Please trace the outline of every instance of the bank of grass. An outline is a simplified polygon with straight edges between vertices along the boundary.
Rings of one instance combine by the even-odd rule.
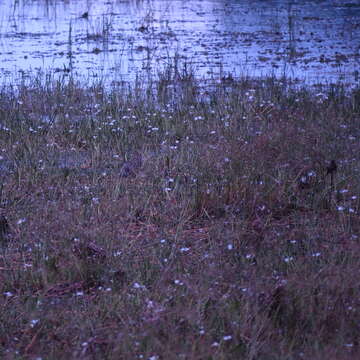
[[[340,86],[309,90],[270,78],[261,80],[223,78],[206,86],[186,73],[166,73],[154,83],[115,86],[111,89],[98,85],[85,88],[73,81],[33,81],[15,88],[3,87],[0,98],[1,200],[2,208],[0,274],[0,356],[4,359],[268,359],[354,359],[359,356],[360,298],[359,228],[360,91],[347,92]],[[131,170],[124,177],[121,167],[126,160]],[[132,159],[141,154],[141,166],[132,166]],[[337,164],[337,172],[331,165],[332,159]]]

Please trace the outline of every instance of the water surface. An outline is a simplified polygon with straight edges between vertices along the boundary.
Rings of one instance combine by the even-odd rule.
[[[285,75],[312,83],[343,81],[353,85],[359,83],[360,57],[360,1],[329,0],[325,1],[237,0],[155,0],[151,1],[69,0],[3,0],[0,4],[0,73],[4,76],[47,70],[62,74],[72,73],[89,78],[105,78],[109,80],[134,80],[136,75],[157,72],[176,57],[182,62],[186,61],[199,76],[219,76],[247,74],[257,76],[272,74]]]

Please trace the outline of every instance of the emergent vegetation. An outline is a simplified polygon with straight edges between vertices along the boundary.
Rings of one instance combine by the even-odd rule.
[[[359,356],[360,310],[359,174],[360,166],[360,89],[346,92],[341,85],[310,89],[271,78],[260,80],[224,78],[218,81],[199,81],[189,72],[168,69],[157,81],[107,87],[100,84],[86,87],[73,80],[33,79],[17,87],[2,86],[0,99],[1,203],[0,236],[0,357],[4,359],[246,359],[262,360],[309,359],[354,359]]]

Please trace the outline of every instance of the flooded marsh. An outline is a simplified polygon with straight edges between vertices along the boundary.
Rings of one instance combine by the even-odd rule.
[[[179,1],[5,0],[0,3],[1,48],[0,55],[0,323],[0,359],[133,359],[162,360],[171,359],[318,360],[329,359],[350,360],[360,358],[360,261],[360,165],[359,6],[357,1],[253,1],[227,0]]]

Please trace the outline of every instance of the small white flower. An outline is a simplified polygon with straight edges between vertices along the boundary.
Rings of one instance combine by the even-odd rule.
[[[180,253],[181,251],[182,253],[190,251],[190,248],[188,247],[184,247],[180,249]]]
[[[30,326],[33,327],[38,323],[39,323],[40,320],[38,319],[34,319],[30,321]]]
[[[19,225],[25,222],[26,222],[26,218],[22,218],[17,221],[17,225]]]
[[[218,347],[219,345],[219,343],[217,342],[213,342],[215,343],[212,343],[211,347]]]
[[[228,250],[233,250],[233,245],[232,244],[228,244],[227,247]]]
[[[338,206],[337,209],[338,211],[342,211],[346,208],[342,206]]]
[[[133,284],[133,287],[136,289],[146,289],[146,287],[145,286],[140,284],[136,282]]]
[[[293,259],[293,257],[285,257],[284,260],[287,264],[288,263],[292,261]]]
[[[231,335],[227,335],[223,337],[224,342],[225,341],[228,341],[232,339],[232,336]]]

